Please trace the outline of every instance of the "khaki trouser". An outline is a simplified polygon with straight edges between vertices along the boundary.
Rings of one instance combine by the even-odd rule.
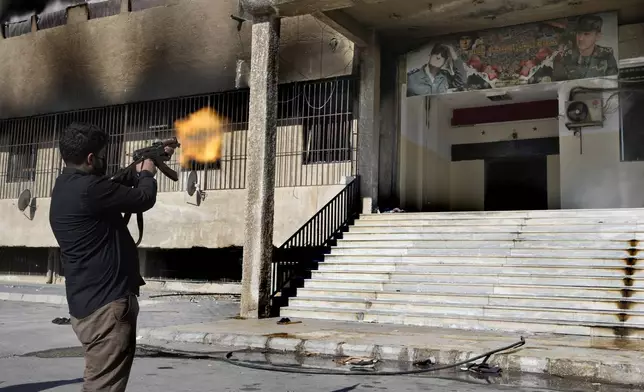
[[[134,357],[136,345],[136,332],[139,307],[137,297],[133,295],[114,301],[104,306],[85,318],[81,319],[71,318],[72,327],[84,349],[85,366],[83,392],[121,392],[126,390]]]

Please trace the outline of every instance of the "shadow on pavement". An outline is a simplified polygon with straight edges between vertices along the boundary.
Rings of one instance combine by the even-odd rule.
[[[84,382],[82,378],[77,379],[53,381],[39,382],[34,383],[17,385],[5,387],[0,387],[0,392],[36,392],[45,391],[53,388],[62,386],[75,384]]]
[[[339,389],[331,392],[349,392],[354,390],[361,384],[357,384],[346,388]],[[1,389],[0,389],[1,392],[3,390]]]

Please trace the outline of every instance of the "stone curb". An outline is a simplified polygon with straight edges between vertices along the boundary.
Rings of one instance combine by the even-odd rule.
[[[60,305],[67,305],[67,300],[65,296],[58,295],[36,294],[10,293],[4,292],[0,292],[0,300],[9,301],[29,302],[34,303],[38,303]]]
[[[8,301],[23,302],[47,304],[58,305],[67,305],[67,300],[65,296],[59,295],[35,294],[12,293],[0,292],[0,301]],[[143,307],[161,302],[156,300],[139,300],[139,306]]]
[[[261,349],[304,354],[335,356],[365,356],[385,360],[408,362],[431,359],[433,363],[444,365],[453,364],[483,354],[483,352],[454,350],[453,349],[370,344],[354,344],[338,341],[301,339],[284,335],[274,336],[248,335],[229,333],[181,332],[165,328],[142,328],[139,332],[137,340],[159,341],[183,343],[193,343],[227,347],[234,349]],[[552,358],[521,354],[521,348],[502,354],[495,354],[488,363],[499,366],[506,372],[519,372],[541,374],[562,377],[577,377],[589,381],[625,385],[644,386],[644,364],[609,361],[603,361],[599,358],[574,359],[562,358]]]

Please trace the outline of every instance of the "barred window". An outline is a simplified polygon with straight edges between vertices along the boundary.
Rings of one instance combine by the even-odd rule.
[[[19,36],[27,34],[31,32],[31,19],[15,22],[6,23],[3,27],[3,34],[5,38],[10,38]]]
[[[202,190],[245,189],[250,97],[249,89],[231,91],[64,112],[25,118],[0,120],[0,199],[15,198],[28,186],[37,197],[48,197],[63,164],[58,146],[59,138],[65,128],[75,121],[94,124],[105,130],[109,138],[107,150],[107,172],[112,174],[129,163],[133,152],[159,139],[166,139],[176,134],[175,121],[206,107],[212,108],[225,119],[222,155],[219,161],[210,163],[191,162],[184,168],[180,167],[181,147],[167,165],[179,173],[179,181],[175,182],[163,176],[158,176],[159,192],[180,192],[185,190],[188,171],[197,170]],[[278,96],[278,125],[276,153],[276,187],[290,187],[338,184],[343,177],[355,175],[357,158],[355,141],[357,137],[354,110],[357,79],[349,78],[334,78],[329,80],[299,82],[280,86]],[[27,185],[21,182],[34,182]]]
[[[351,160],[353,125],[353,107],[354,81],[350,79],[341,79],[300,84],[298,94],[301,98],[298,111],[302,120],[303,164],[333,163]],[[291,115],[296,114],[293,110]]]
[[[333,116],[311,119],[306,120],[303,127],[305,148],[304,146],[304,164],[329,163],[347,161],[351,159],[352,120],[345,115],[333,115]]]
[[[614,93],[605,98],[605,107],[619,109],[620,121],[621,157],[622,161],[644,161],[644,113],[641,108],[644,103],[644,66],[638,66],[620,70],[620,85],[624,90]]]
[[[43,14],[37,16],[37,24],[38,30],[43,30],[59,26],[65,25],[67,22],[67,11],[65,9],[57,11]]]
[[[121,0],[100,0],[98,1],[89,1],[88,6],[89,20],[94,19],[116,15],[120,13],[121,7]]]
[[[33,144],[14,144],[10,149],[7,172],[7,183],[24,182],[30,182],[35,181],[36,164],[37,156],[37,146]]]
[[[150,8],[164,6],[168,4],[169,0],[130,0],[131,7],[131,11],[139,11],[144,10]]]

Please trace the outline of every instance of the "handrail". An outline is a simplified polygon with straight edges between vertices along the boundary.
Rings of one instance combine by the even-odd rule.
[[[275,298],[277,294],[282,292],[291,281],[306,272],[310,266],[327,251],[358,215],[360,211],[360,196],[359,179],[355,176],[338,194],[327,203],[297,231],[274,252],[272,264],[271,293],[271,299]]]

